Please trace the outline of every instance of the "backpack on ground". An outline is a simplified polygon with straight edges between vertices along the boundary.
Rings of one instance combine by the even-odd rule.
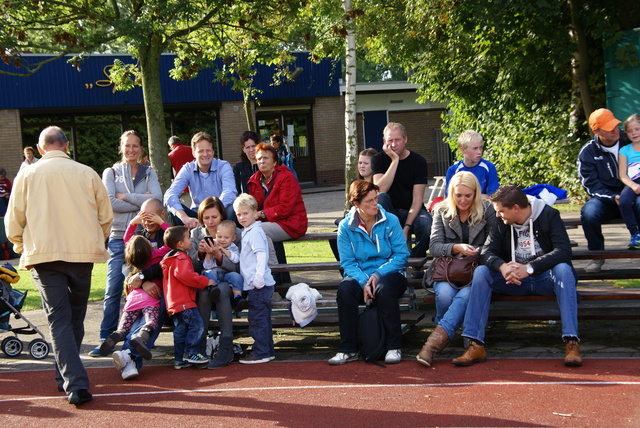
[[[374,364],[385,367],[377,361],[385,357],[386,350],[385,348],[386,336],[382,318],[376,305],[368,302],[364,311],[360,314],[359,319],[358,332],[360,352],[365,362]]]

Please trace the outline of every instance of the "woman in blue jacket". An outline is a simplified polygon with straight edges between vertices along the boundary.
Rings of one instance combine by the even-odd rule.
[[[401,361],[401,329],[400,312],[398,300],[405,292],[407,283],[402,271],[408,259],[409,253],[399,221],[395,215],[388,213],[377,204],[379,187],[365,180],[356,180],[350,186],[349,199],[353,207],[339,225],[337,240],[341,266],[344,270],[344,278],[339,287],[337,296],[340,330],[340,343],[339,352],[328,361],[332,366],[358,360],[358,327],[359,305],[370,299],[375,300],[383,320],[386,336],[386,350],[385,363],[393,364]]]

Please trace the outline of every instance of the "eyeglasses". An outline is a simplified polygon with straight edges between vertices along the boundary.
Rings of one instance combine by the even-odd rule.
[[[379,203],[378,202],[378,196],[375,196],[374,198],[366,200],[363,200],[361,203],[370,205]]]

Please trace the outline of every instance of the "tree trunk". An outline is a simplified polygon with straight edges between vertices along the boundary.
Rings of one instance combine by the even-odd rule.
[[[355,24],[354,20],[350,18],[351,6],[351,0],[343,0],[342,4],[345,12],[345,24],[347,28],[346,45],[346,77],[345,106],[345,137],[346,142],[345,179],[345,210],[349,210],[348,192],[350,183],[357,177],[357,161],[358,157],[357,152],[356,99],[356,60],[355,37]]]
[[[148,44],[140,47],[139,52],[139,64],[142,76],[142,86],[149,144],[149,157],[152,166],[156,172],[163,192],[171,185],[171,176],[170,163],[168,157],[168,147],[165,126],[165,119],[160,82],[160,59],[165,46],[160,40],[160,36],[154,35]]]
[[[586,34],[579,17],[580,10],[582,5],[580,0],[568,0],[571,19],[571,28],[570,32],[572,39],[577,43],[577,50],[572,61],[572,77],[574,94],[576,91],[578,96],[572,96],[572,103],[570,124],[572,133],[576,133],[578,125],[580,121],[579,115],[581,106],[586,119],[594,111],[588,79],[588,71],[589,58]]]
[[[248,90],[244,89],[243,92],[243,105],[247,122],[247,129],[256,132],[258,132],[257,128],[256,128],[254,119],[251,106],[252,106],[252,101]]]

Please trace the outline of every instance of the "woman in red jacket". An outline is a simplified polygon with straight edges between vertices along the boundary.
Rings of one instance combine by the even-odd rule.
[[[302,197],[302,192],[299,184],[292,172],[286,166],[278,165],[276,149],[272,146],[262,143],[256,147],[256,158],[259,170],[249,180],[249,193],[256,198],[258,205],[257,219],[262,221],[262,226],[266,234],[274,241],[281,241],[299,237],[306,233],[308,222],[306,210]]]
[[[258,201],[258,211],[256,211],[256,219],[262,222],[262,227],[269,240],[278,242],[302,236],[307,232],[308,220],[300,186],[294,175],[286,166],[278,165],[278,158],[276,150],[273,146],[262,143],[256,147],[256,158],[259,170],[248,181],[249,193]],[[278,263],[286,263],[283,250],[278,259]],[[281,278],[283,282],[288,282],[285,278]],[[277,245],[275,253],[279,253]]]

